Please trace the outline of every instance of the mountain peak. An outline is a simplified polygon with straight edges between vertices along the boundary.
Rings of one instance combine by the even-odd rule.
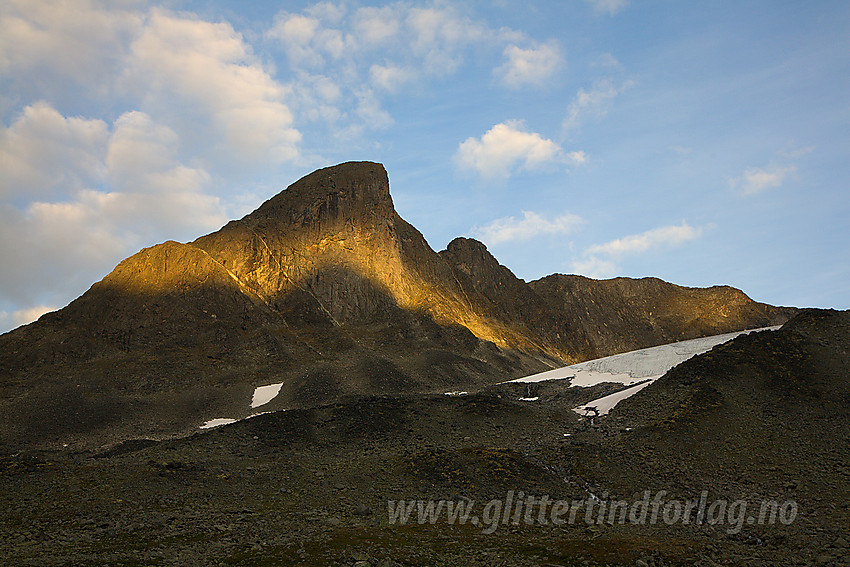
[[[333,321],[339,321],[327,304],[345,305],[348,297],[372,296],[376,284],[382,294],[394,288],[400,278],[400,246],[396,233],[397,216],[390,196],[387,172],[381,164],[370,162],[349,162],[318,170],[300,179],[264,203],[256,210],[240,220],[230,222],[219,231],[198,239],[192,244],[205,251],[262,300],[280,310],[293,311],[284,299],[288,295],[304,298]],[[354,312],[372,311],[368,306],[361,305]]]
[[[475,239],[467,237],[457,237],[447,244],[447,251],[455,253],[473,252],[479,254],[489,254],[485,244]]]
[[[458,238],[438,255],[422,235],[395,212],[384,166],[369,162],[350,162],[316,171],[290,185],[252,213],[190,243],[167,242],[143,250],[119,264],[114,271],[66,308],[0,337],[0,373],[10,377],[3,386],[16,389],[0,400],[0,436],[32,441],[65,434],[101,439],[99,432],[186,432],[210,415],[246,415],[249,406],[232,405],[264,381],[285,383],[277,407],[326,402],[350,394],[408,391],[445,391],[535,373],[552,366],[689,338],[781,323],[793,313],[755,302],[726,288],[690,289],[655,280],[589,280],[572,276],[554,276],[526,284],[473,239]]]
[[[320,169],[300,179],[267,201],[242,220],[261,222],[273,219],[279,222],[291,223],[302,226],[315,222],[340,221],[344,224],[380,224],[380,221],[393,220],[394,206],[390,195],[388,175],[382,164],[371,162],[347,162],[334,166]]]

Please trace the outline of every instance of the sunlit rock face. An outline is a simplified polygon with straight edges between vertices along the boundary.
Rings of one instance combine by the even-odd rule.
[[[554,274],[530,283],[532,289],[547,300],[550,312],[558,312],[570,333],[570,341],[576,349],[583,348],[579,358],[586,360],[653,346],[742,330],[780,325],[796,313],[796,309],[776,307],[754,301],[740,290],[727,286],[715,286],[708,288],[694,288],[678,286],[656,278],[595,280],[576,275]]]
[[[251,291],[289,320],[336,325],[371,321],[393,315],[396,308],[426,313],[438,323],[466,327],[478,337],[505,347],[530,346],[529,339],[496,321],[482,316],[455,279],[451,269],[428,245],[420,233],[396,214],[390,195],[388,176],[382,165],[368,162],[352,162],[314,172],[293,184],[246,217],[192,243],[205,250]]]
[[[451,266],[467,297],[475,298],[479,311],[513,329],[519,329],[532,347],[572,363],[663,344],[752,328],[765,327],[784,323],[795,313],[796,309],[780,308],[753,301],[741,291],[731,287],[691,288],[674,285],[656,278],[596,280],[576,275],[555,274],[527,283],[517,277],[495,259],[481,242],[466,238],[457,238],[440,254]]]
[[[213,293],[226,295],[226,305],[245,302],[244,311],[259,307],[292,326],[333,326],[362,324],[399,317],[398,310],[423,314],[438,324],[465,327],[477,337],[500,346],[570,363],[633,349],[742,329],[782,323],[791,312],[751,301],[743,292],[729,287],[684,288],[652,278],[600,280],[556,274],[528,284],[499,263],[480,241],[458,237],[439,255],[432,250],[420,233],[395,212],[384,166],[369,162],[351,162],[317,171],[297,181],[249,215],[187,245],[169,242],[143,251],[123,262],[99,285],[135,293]]]

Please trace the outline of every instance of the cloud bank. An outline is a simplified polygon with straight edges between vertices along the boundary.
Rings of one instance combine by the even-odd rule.
[[[513,44],[505,48],[504,53],[505,62],[494,71],[504,85],[514,89],[544,86],[555,74],[562,64],[562,57],[557,42],[551,41],[542,45],[525,49]]]
[[[573,261],[572,269],[577,273],[596,278],[607,278],[615,275],[619,269],[617,262],[629,256],[677,247],[702,236],[703,229],[699,227],[692,227],[683,221],[680,225],[671,225],[659,227],[638,234],[630,235],[601,244],[593,245],[586,249],[582,258]]]
[[[794,165],[786,166],[780,166],[772,165],[765,168],[748,168],[740,177],[730,180],[730,186],[735,189],[739,189],[743,195],[751,195],[759,193],[769,189],[779,187],[785,182],[786,178],[796,172],[798,168]]]
[[[512,216],[497,219],[481,227],[474,227],[471,231],[473,235],[489,245],[493,245],[513,241],[522,241],[543,235],[565,235],[573,232],[585,221],[577,215],[566,213],[550,220],[538,213],[530,211],[522,211],[523,217],[519,219]]]
[[[482,177],[490,179],[505,179],[518,170],[538,171],[547,168],[571,165],[581,165],[587,161],[587,155],[582,151],[565,152],[562,147],[551,139],[544,138],[538,133],[525,131],[522,121],[511,120],[494,126],[479,138],[470,137],[459,145],[454,159],[460,168],[474,171]]]

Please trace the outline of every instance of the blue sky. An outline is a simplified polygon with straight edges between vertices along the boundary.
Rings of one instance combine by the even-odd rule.
[[[346,160],[373,160],[386,164],[397,209],[438,251],[458,235],[480,238],[503,264],[528,281],[557,271],[601,278],[654,276],[688,286],[734,285],[755,299],[773,304],[850,308],[850,197],[850,5],[846,2],[639,2],[634,0],[369,2],[86,1],[2,0],[0,10],[0,332],[30,321],[45,311],[62,307],[138,249],[169,239],[188,241],[243,215],[305,173]]]

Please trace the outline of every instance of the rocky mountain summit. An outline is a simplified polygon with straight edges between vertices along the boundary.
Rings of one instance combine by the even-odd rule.
[[[785,322],[795,310],[756,303],[740,291],[728,287],[684,288],[655,279],[602,281],[557,274],[527,284],[501,265],[479,241],[459,237],[438,253],[394,210],[386,171],[379,163],[355,162],[319,170],[302,178],[246,216],[190,243],[167,242],[145,249],[120,263],[112,272],[68,306],[0,337],[0,444],[110,443],[132,436],[165,436],[191,432],[207,419],[222,415],[246,417],[253,389],[264,384],[282,383],[280,394],[262,410],[304,407],[352,396],[406,392],[438,392],[476,387],[592,358],[672,341]]]

